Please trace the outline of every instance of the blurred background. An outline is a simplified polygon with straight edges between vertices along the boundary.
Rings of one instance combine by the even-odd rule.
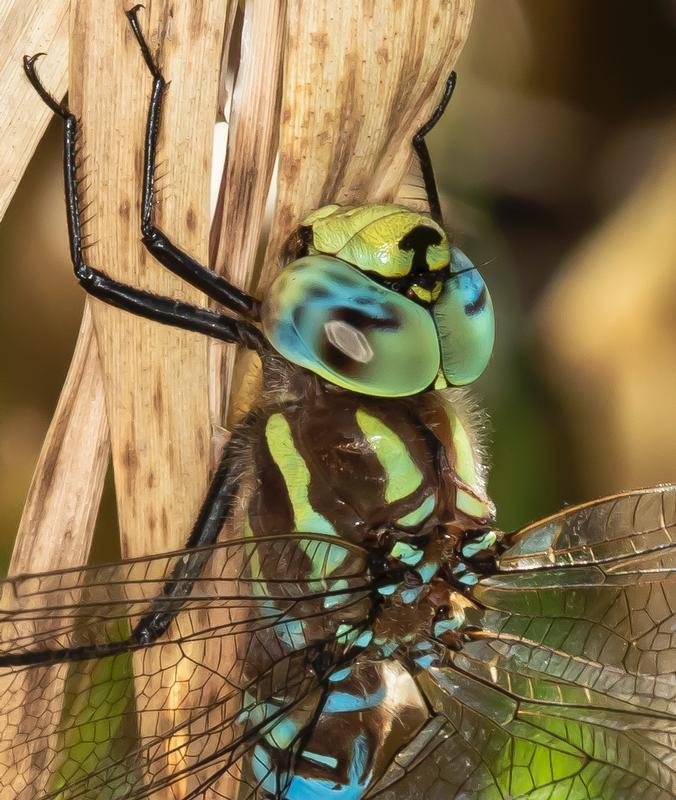
[[[475,393],[490,415],[487,437],[491,461],[490,487],[501,528],[510,529],[571,503],[628,488],[676,480],[676,0],[594,0],[479,0],[468,45],[458,66],[459,84],[448,112],[431,137],[430,146],[443,196],[447,224],[458,243],[480,264],[493,296],[499,330],[495,358]],[[0,368],[0,566],[5,570],[32,471],[71,357],[84,297],[70,274],[61,180],[60,129],[52,123],[0,227],[0,335],[4,344]],[[105,496],[95,558],[115,557],[117,541],[110,480]]]

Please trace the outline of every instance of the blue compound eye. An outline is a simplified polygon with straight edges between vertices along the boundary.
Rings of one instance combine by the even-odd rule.
[[[490,358],[493,348],[495,333],[493,305],[487,288],[481,276],[472,263],[459,249],[453,248],[451,256],[451,275],[444,285],[442,292],[433,309],[433,317],[437,327],[441,351],[442,370],[450,385],[461,386],[471,383],[482,374]]]
[[[290,361],[312,371],[334,384],[350,390],[375,396],[392,397],[412,395],[428,388],[438,373],[440,362],[439,343],[434,323],[428,311],[405,297],[380,285],[342,260],[323,255],[312,255],[297,260],[286,266],[270,287],[262,308],[262,324],[266,336],[275,349]]]

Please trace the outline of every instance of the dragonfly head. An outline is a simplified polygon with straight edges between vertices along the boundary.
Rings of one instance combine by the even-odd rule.
[[[272,284],[262,308],[263,329],[271,343],[287,360],[311,370],[331,383],[356,392],[385,397],[408,396],[434,388],[465,385],[474,381],[484,370],[493,348],[494,320],[490,295],[476,268],[458,248],[451,247],[443,229],[430,217],[394,204],[371,204],[357,207],[325,206],[306,218],[290,241],[292,259]]]

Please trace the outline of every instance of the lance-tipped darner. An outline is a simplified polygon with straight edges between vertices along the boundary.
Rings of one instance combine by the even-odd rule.
[[[84,262],[74,154],[78,121],[40,85],[33,57],[24,60],[28,78],[65,125],[66,194],[75,274],[89,293],[126,311],[252,348],[262,357],[264,389],[257,405],[234,431],[184,551],[117,563],[11,579],[4,583],[0,627],[2,796],[16,798],[269,798],[299,800],[498,798],[674,798],[675,680],[673,547],[676,495],[673,486],[632,492],[572,508],[510,535],[494,531],[478,432],[482,419],[464,390],[487,366],[494,338],[492,306],[484,281],[466,256],[448,243],[424,138],[450,99],[454,76],[436,113],[414,139],[430,202],[429,216],[390,204],[320,208],[301,222],[289,245],[293,256],[260,302],[195,262],[153,224],[154,163],[161,105],[166,86],[131,10],[127,15],[154,81],[147,128],[141,226],[144,245],[159,261],[239,317],[183,304],[118,283]],[[225,521],[234,517],[239,536],[217,542]]]

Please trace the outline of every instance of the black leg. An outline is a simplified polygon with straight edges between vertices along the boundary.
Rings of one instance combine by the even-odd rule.
[[[442,99],[427,122],[423,125],[413,138],[412,144],[418,156],[430,208],[430,212],[433,219],[441,225],[443,221],[440,206],[439,196],[429,152],[424,138],[434,127],[442,116],[452,96],[456,83],[456,73],[452,71],[447,81]]]
[[[40,54],[24,58],[24,69],[29,80],[46,104],[64,120],[64,176],[70,249],[75,275],[87,292],[105,302],[140,316],[167,324],[203,334],[228,342],[240,344],[263,353],[268,347],[265,337],[252,324],[209,310],[140,290],[116,281],[85,263],[82,250],[81,217],[78,198],[76,168],[76,145],[78,129],[77,120],[67,107],[57,102],[45,89],[36,73],[35,63]]]
[[[154,223],[154,188],[158,133],[163,99],[167,84],[158,65],[153,58],[139,26],[137,13],[141,6],[137,5],[126,13],[133,32],[138,42],[145,62],[153,78],[153,84],[147,119],[144,150],[144,171],[141,216],[142,241],[151,254],[172,272],[201,290],[211,298],[231,310],[254,320],[259,320],[260,305],[259,301],[231,284],[222,277],[203,266],[177,247]]]
[[[201,334],[230,343],[234,343],[256,351],[262,356],[269,351],[269,346],[263,334],[252,324],[211,310],[143,291],[111,279],[103,273],[83,265],[78,274],[78,278],[89,294],[107,303],[139,316],[155,321]]]

